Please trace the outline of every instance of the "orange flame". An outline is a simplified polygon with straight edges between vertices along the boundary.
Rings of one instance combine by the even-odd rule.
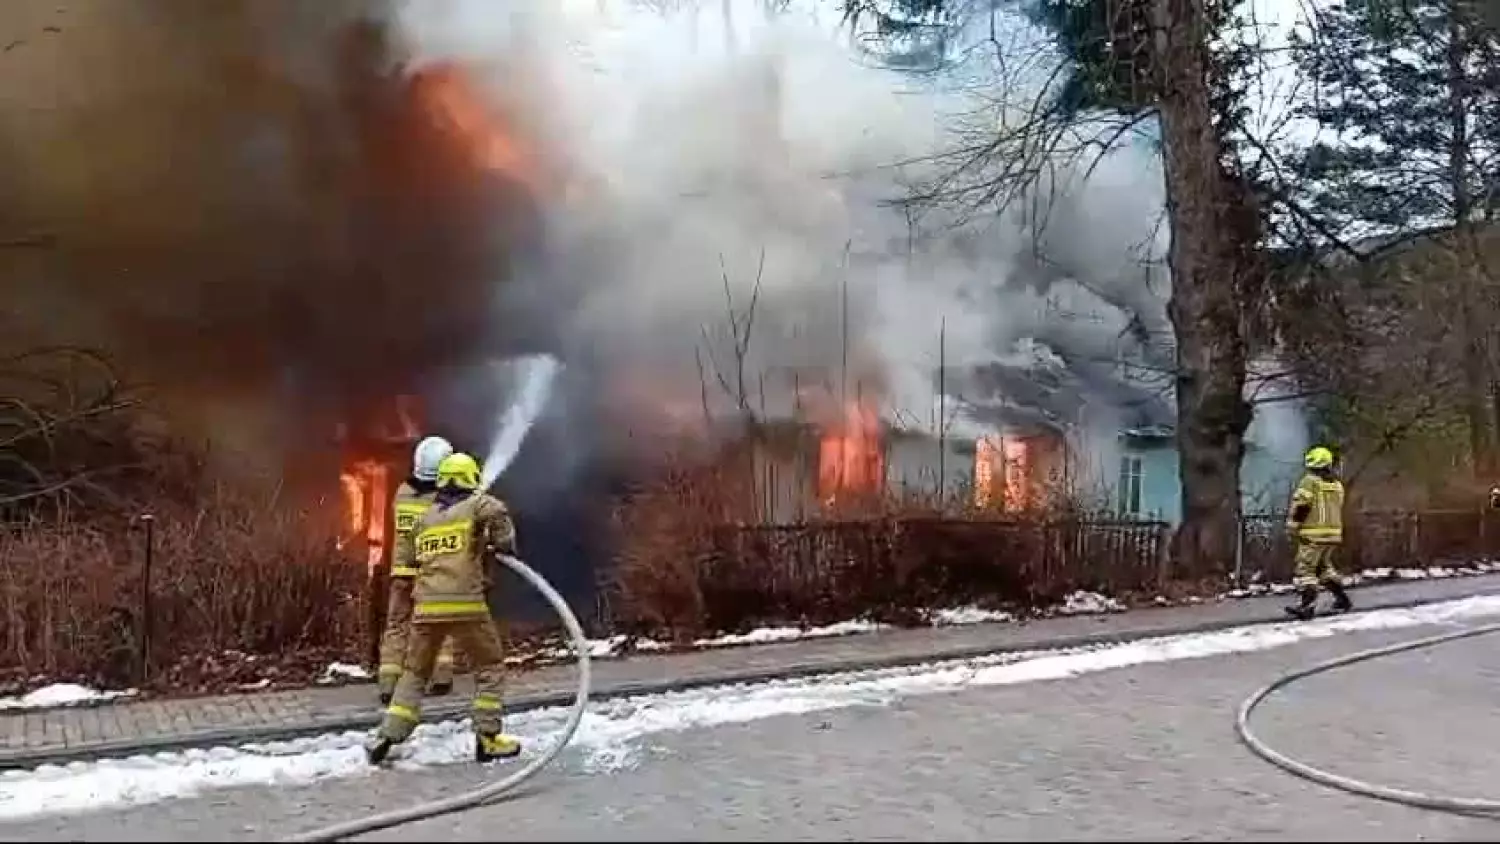
[[[366,545],[368,570],[372,572],[378,568],[384,559],[388,536],[389,508],[385,505],[392,493],[389,467],[375,460],[361,460],[339,475],[344,494],[346,510],[346,530],[340,548],[357,538],[363,538]]]
[[[537,168],[538,158],[525,142],[510,129],[467,70],[458,64],[450,62],[424,67],[413,76],[412,87],[418,99],[444,128],[454,134],[462,144],[475,165],[486,170],[507,175],[533,190],[540,188],[542,180]]]
[[[880,425],[878,416],[870,407],[854,404],[845,408],[843,420],[825,429],[819,444],[819,497],[826,502],[833,503],[844,493],[868,493],[878,491],[884,478],[884,456],[881,448]]]
[[[977,507],[1000,507],[1010,510],[1024,509],[1029,503],[1030,452],[1025,440],[1015,437],[988,435],[977,440],[974,470],[974,502]]]
[[[367,449],[410,443],[420,435],[419,416],[421,411],[415,396],[399,395],[383,408],[384,412],[373,414],[363,430],[365,449],[357,449],[339,476],[344,505],[344,524],[339,543],[341,549],[356,541],[363,541],[368,555],[367,564],[372,572],[383,562],[390,539],[390,503],[394,490],[392,466],[383,460],[370,457]],[[342,422],[338,427],[338,437],[347,443],[350,438],[350,426]]]

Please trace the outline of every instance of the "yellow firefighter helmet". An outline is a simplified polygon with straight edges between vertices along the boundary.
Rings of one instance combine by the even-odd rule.
[[[1331,450],[1322,446],[1316,446],[1307,451],[1303,462],[1307,469],[1319,469],[1330,468],[1334,461],[1334,456]]]
[[[477,490],[480,484],[481,474],[479,463],[473,457],[465,453],[454,452],[439,463],[437,471],[437,483],[439,487],[453,486],[466,490]]]

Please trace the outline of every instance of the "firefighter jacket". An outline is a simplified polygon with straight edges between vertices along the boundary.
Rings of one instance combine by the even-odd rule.
[[[1342,512],[1344,504],[1345,492],[1343,484],[1335,479],[1322,477],[1313,473],[1306,473],[1292,493],[1291,508],[1294,514],[1305,510],[1306,516],[1299,522],[1294,519],[1291,525],[1300,541],[1315,544],[1340,544],[1342,540]]]
[[[514,553],[515,530],[507,509],[501,501],[487,493],[477,492],[455,500],[446,500],[441,494],[418,520],[414,534],[403,541],[409,545],[418,569],[413,592],[413,621],[418,623],[490,618],[486,595],[490,582],[488,562],[491,549],[504,553]]]
[[[436,493],[436,487],[433,482],[410,478],[401,484],[394,496],[392,524],[395,528],[396,541],[392,546],[391,577],[414,577],[418,572],[410,543],[400,541],[410,536],[421,516],[431,507]]]

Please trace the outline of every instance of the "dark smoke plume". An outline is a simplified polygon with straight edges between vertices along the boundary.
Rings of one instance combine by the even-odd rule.
[[[82,4],[14,0],[0,8],[0,41],[13,46],[0,56],[0,187],[7,199],[0,211],[0,267],[5,287],[0,337],[7,347],[70,343],[104,350],[136,381],[201,425],[203,435],[262,448],[314,443],[328,420],[356,415],[372,401],[419,388],[427,374],[474,357],[495,343],[491,297],[524,245],[535,240],[534,215],[524,192],[478,172],[449,133],[423,107],[384,22],[386,3],[351,0],[111,0]]]

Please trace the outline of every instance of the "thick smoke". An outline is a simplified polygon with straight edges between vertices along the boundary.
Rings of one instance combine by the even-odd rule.
[[[992,362],[1062,366],[1086,393],[1095,425],[1125,414],[1114,365],[1125,346],[1165,329],[1161,176],[1150,150],[1127,146],[1096,164],[1088,181],[1063,164],[1043,228],[1014,214],[955,221],[939,212],[916,219],[891,202],[941,166],[920,161],[954,142],[954,126],[997,121],[1008,112],[969,89],[881,69],[857,58],[830,2],[808,0],[770,21],[755,3],[741,3],[731,36],[716,8],[662,14],[622,0],[551,3],[248,0],[197,4],[164,0],[67,6],[18,0],[0,11],[6,58],[2,235],[43,244],[0,252],[7,283],[5,342],[100,345],[217,439],[318,451],[324,430],[401,391],[427,395],[440,428],[481,449],[497,414],[505,356],[546,349],[566,358],[565,389],[534,436],[558,441],[549,454],[580,454],[599,442],[599,422],[651,429],[748,404],[755,412],[825,411],[859,395],[902,426],[935,427],[939,359],[958,370]],[[427,70],[450,59],[469,63],[517,132],[538,141],[533,196],[505,176],[483,173],[413,96]],[[979,387],[952,379],[948,392],[976,399]],[[548,466],[543,473],[563,484],[569,466]]]
[[[507,185],[484,180],[421,109],[386,31],[387,4],[354,0],[57,4],[17,0],[0,11],[5,101],[0,113],[6,205],[0,216],[3,237],[30,245],[0,250],[6,280],[4,345],[75,344],[106,349],[134,383],[145,383],[194,437],[272,452],[234,465],[279,468],[275,450],[325,451],[333,422],[351,420],[396,392],[417,392],[435,370],[481,356],[495,336],[485,307],[525,238],[503,225],[531,215]]]
[[[400,28],[418,59],[484,62],[497,92],[519,84],[545,93],[533,114],[575,182],[549,204],[549,271],[504,295],[557,321],[573,361],[586,360],[626,400],[682,419],[702,418],[705,400],[719,414],[741,403],[769,416],[834,407],[857,395],[878,401],[885,418],[909,427],[935,428],[939,359],[956,368],[1021,361],[1111,371],[1124,343],[1163,329],[1166,283],[1152,263],[1164,244],[1160,172],[1147,149],[1125,148],[1097,163],[1087,182],[1057,161],[1069,189],[1053,199],[1045,229],[1010,215],[955,223],[955,215],[927,214],[919,220],[892,202],[942,165],[920,163],[951,142],[956,120],[999,120],[1001,107],[856,60],[829,4],[810,0],[773,19],[746,3],[728,32],[717,8],[664,13],[626,2],[541,4],[503,15],[485,0],[404,6]]]

